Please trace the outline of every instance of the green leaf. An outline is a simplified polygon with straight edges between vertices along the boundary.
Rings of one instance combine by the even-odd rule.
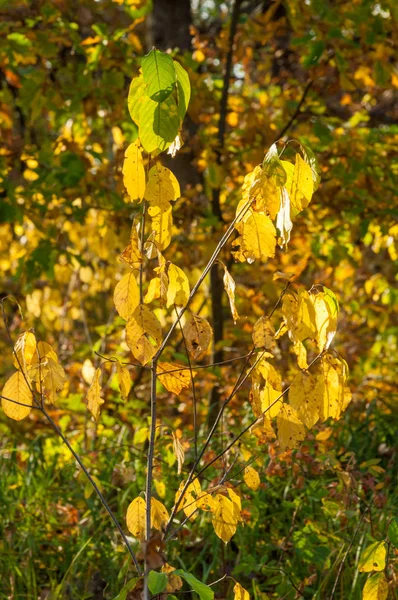
[[[133,121],[139,126],[140,122],[140,114],[143,103],[143,101],[147,98],[146,93],[146,85],[144,82],[142,75],[140,75],[132,80],[130,85],[127,102],[130,115]]]
[[[177,570],[172,573],[177,575],[184,579],[199,596],[200,600],[214,600],[214,593],[212,589],[208,586],[196,579],[193,575],[182,570]]]
[[[162,102],[170,96],[176,84],[176,73],[173,60],[170,55],[161,52],[158,50],[154,49],[142,59],[141,64],[144,82],[147,84],[146,92],[149,97],[156,102]]]
[[[323,286],[324,295],[324,299],[327,304],[328,304],[329,308],[331,311],[331,317],[336,318],[339,312],[339,304],[337,298],[334,293],[330,289],[325,286]]]
[[[177,91],[178,109],[178,113],[182,121],[186,113],[188,106],[191,94],[191,89],[189,77],[187,73],[183,67],[176,61],[174,61],[174,65],[177,78]]]
[[[395,547],[396,548],[398,548],[398,517],[396,517],[391,523],[388,529],[388,537],[391,542]]]
[[[143,102],[140,114],[140,120],[139,135],[141,144],[147,153],[156,154],[167,149],[174,140],[179,130],[180,122],[177,106],[173,98],[169,97],[163,103],[157,103],[147,97]]]
[[[164,591],[167,585],[168,578],[166,573],[161,573],[151,570],[148,575],[148,588],[152,594],[159,594]]]
[[[114,600],[126,600],[128,593],[134,589],[139,580],[139,578],[134,578],[130,580],[123,586],[123,587],[117,596],[112,599]]]

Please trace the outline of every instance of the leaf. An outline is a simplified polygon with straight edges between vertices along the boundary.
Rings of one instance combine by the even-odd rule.
[[[154,300],[160,298],[161,294],[161,281],[159,277],[154,277],[149,283],[148,289],[146,295],[145,293],[144,302],[146,304],[150,303]]]
[[[140,298],[139,290],[134,273],[130,272],[125,274],[115,287],[113,299],[115,307],[120,316],[127,321],[132,315],[139,304]]]
[[[196,517],[197,506],[196,503],[196,499],[200,497],[201,493],[201,487],[198,479],[195,479],[188,487],[183,496],[180,503],[180,499],[185,483],[183,480],[181,483],[175,497],[175,505],[179,504],[179,510],[183,510],[185,514],[190,520],[194,520]]]
[[[124,585],[117,596],[112,599],[115,600],[127,600],[128,594],[131,591],[135,588],[137,584],[140,580],[139,578],[132,578]]]
[[[313,182],[314,182],[314,193],[319,186],[320,180],[321,179],[320,174],[320,169],[315,155],[309,147],[305,145],[301,144],[301,146],[304,155],[304,159],[311,169]]]
[[[6,415],[13,420],[19,421],[25,418],[30,414],[33,401],[32,391],[30,389],[25,379],[24,375],[21,371],[17,371],[5,383],[2,394],[5,397],[16,402],[11,402],[3,398],[1,401],[2,407]],[[18,402],[22,404],[17,404]]]
[[[147,364],[154,356],[160,345],[162,338],[162,330],[161,325],[154,313],[149,310],[150,309],[141,303],[135,310],[133,314],[127,323],[126,328],[126,341],[134,357],[143,365]]]
[[[137,496],[130,504],[127,510],[126,517],[126,521],[128,530],[137,538],[142,541],[145,537],[145,516],[146,504],[143,498]]]
[[[34,334],[30,331],[26,331],[18,336],[17,340],[14,347],[13,360],[13,364],[18,370],[22,370],[26,375],[28,372],[28,368],[31,363],[34,356],[36,352],[36,338]]]
[[[235,304],[235,282],[228,270],[226,266],[222,262],[221,264],[224,269],[223,284],[229,300],[231,312],[235,324],[239,318],[239,316]]]
[[[127,103],[131,118],[137,125],[139,127],[141,119],[140,115],[142,108],[144,102],[147,97],[146,94],[146,85],[143,78],[142,73],[137,77],[133,78],[130,85]]]
[[[81,373],[84,380],[90,386],[92,382],[95,374],[95,368],[91,360],[90,359],[86,359],[83,364],[82,366]]]
[[[136,226],[133,224],[131,230],[130,238],[129,243],[123,251],[120,257],[123,261],[127,263],[132,268],[139,266],[142,262],[142,254],[140,250],[140,246],[138,238],[138,234]]]
[[[235,534],[237,526],[237,520],[235,514],[235,510],[232,501],[221,494],[217,494],[214,499],[216,503],[216,507],[213,516],[212,522],[216,535],[226,543],[229,542],[233,535]]]
[[[178,133],[180,126],[180,118],[177,104],[173,97],[169,96],[167,99],[160,103],[155,102],[148,97],[143,98],[139,114],[139,122],[140,120],[139,133],[140,141],[142,146],[147,153],[155,155],[166,150],[171,145]]]
[[[214,593],[212,589],[208,586],[201,582],[197,579],[190,573],[184,571],[180,569],[181,570],[177,570],[172,574],[179,576],[185,580],[196,593],[199,596],[200,600],[214,600]]]
[[[307,371],[301,371],[294,377],[289,390],[289,403],[296,411],[299,419],[305,424],[308,429],[312,428],[320,418],[322,400],[325,392],[324,387],[324,378],[318,374],[313,374]]]
[[[132,201],[136,200],[141,201],[144,197],[146,183],[145,178],[145,170],[139,141],[137,140],[129,145],[125,153],[125,159],[123,165],[123,181],[129,196]]]
[[[384,573],[376,573],[369,577],[365,584],[363,591],[362,600],[386,600],[388,596],[388,583],[386,580]]]
[[[149,170],[148,181],[145,191],[145,199],[151,203],[155,203],[160,206],[165,206],[167,202],[173,201],[179,198],[181,194],[178,181],[173,173],[167,168],[159,164],[156,164]]]
[[[159,594],[164,591],[167,585],[168,578],[166,573],[159,573],[155,571],[151,570],[148,574],[148,588],[152,594]]]
[[[389,539],[394,546],[398,549],[398,517],[397,517],[392,520],[392,521],[389,526],[388,531],[388,535]]]
[[[335,306],[331,299],[330,295],[326,297],[324,292],[320,292],[316,294],[310,294],[310,299],[313,304],[315,313],[316,337],[318,348],[320,352],[329,348],[337,329],[337,311]]]
[[[358,567],[359,571],[361,572],[384,571],[386,564],[386,546],[384,542],[374,542],[363,551],[359,560]]]
[[[275,339],[275,330],[269,318],[262,315],[256,322],[254,326],[252,336],[253,342],[256,348],[263,348],[267,350],[271,351],[275,348],[276,344]]]
[[[177,80],[177,92],[178,112],[182,121],[187,111],[191,95],[191,87],[189,77],[186,71],[178,62],[174,60],[174,64]]]
[[[170,363],[158,362],[158,377],[164,387],[170,392],[175,394],[179,394],[183,388],[189,387],[191,383],[191,374],[189,370],[183,367],[185,366],[175,363]],[[192,371],[192,376],[196,375],[196,371]]]
[[[302,341],[308,338],[314,339],[317,333],[315,321],[315,312],[313,303],[308,292],[304,290],[300,290],[298,295],[294,293],[285,294],[282,303],[282,311],[286,326],[289,332],[289,336],[293,342]]]
[[[305,440],[305,428],[302,422],[300,421],[292,407],[284,403],[277,417],[278,439],[281,449],[284,450],[288,448],[292,449],[298,447],[301,441]]]
[[[160,531],[162,531],[164,525],[166,525],[169,519],[169,514],[165,506],[159,501],[153,497],[151,499],[151,526]]]
[[[250,600],[250,595],[237,581],[233,589],[234,593],[234,599],[232,600]]]
[[[243,519],[241,513],[242,509],[240,496],[231,488],[228,488],[227,492],[228,492],[229,497],[233,505],[234,511],[234,515],[237,521],[243,521]]]
[[[240,246],[239,250],[234,250],[233,252],[236,260],[243,262],[253,263],[257,258],[264,262],[266,258],[275,256],[276,238],[276,230],[270,218],[262,213],[253,213],[247,220],[238,222],[235,227],[241,236],[232,243],[233,247]]]
[[[177,474],[180,475],[182,470],[182,468],[185,458],[185,454],[184,449],[182,445],[174,431],[172,431],[173,445],[173,450],[177,460],[178,468]]]
[[[279,157],[276,144],[273,144],[270,148],[265,157],[263,163],[263,170],[266,175],[274,180],[276,185],[280,187],[285,185],[287,180],[287,176],[282,162]]]
[[[130,373],[127,367],[123,366],[117,361],[116,367],[118,379],[118,383],[122,399],[127,400],[132,385]]]
[[[281,200],[280,209],[277,215],[276,223],[276,227],[280,234],[281,238],[280,247],[286,247],[290,239],[290,233],[293,227],[293,224],[290,217],[290,200],[289,195],[286,188],[281,188],[280,194]]]
[[[338,420],[350,401],[351,397],[351,393],[345,384],[346,374],[345,370],[346,368],[343,362],[330,354],[326,354],[322,357],[319,369],[324,381],[324,392],[320,409],[320,420],[324,421],[331,417]]]
[[[67,378],[63,367],[51,358],[46,357],[44,366],[43,391],[47,401],[50,404],[54,404],[56,400],[56,393],[63,389]]]
[[[213,336],[213,332],[211,327],[207,320],[193,313],[192,312],[187,319],[183,327],[183,332],[188,351],[194,359],[197,359],[205,353]]]
[[[256,470],[250,466],[247,466],[244,471],[244,480],[247,486],[254,491],[257,490],[260,485],[260,478]]]
[[[175,265],[170,263],[167,271],[169,282],[168,284],[166,304],[167,308],[175,304],[176,306],[183,307],[187,305],[190,293],[190,288],[188,279],[184,271]]]
[[[141,64],[143,79],[147,86],[146,93],[151,99],[157,102],[162,102],[171,94],[175,86],[176,78],[176,74],[174,62],[170,55],[155,49],[153,49],[141,59]]]
[[[294,216],[308,206],[311,200],[314,189],[314,185],[311,168],[302,158],[297,152],[296,156],[293,174],[291,182],[291,186],[287,190],[289,194],[292,208],[292,215]]]
[[[100,396],[101,392],[100,381],[101,373],[101,369],[97,368],[91,385],[88,391],[87,396],[87,406],[96,421],[98,420],[100,413],[100,407],[104,402],[103,398]]]
[[[149,207],[148,212],[152,220],[152,227],[154,235],[154,243],[159,253],[160,252],[167,248],[170,243],[173,223],[172,214],[172,208],[170,202],[162,202],[160,203],[153,201]]]

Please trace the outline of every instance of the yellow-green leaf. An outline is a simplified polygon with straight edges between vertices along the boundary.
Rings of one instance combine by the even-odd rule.
[[[298,447],[301,441],[305,440],[305,428],[292,407],[284,403],[277,417],[278,439],[281,449],[284,450],[290,448],[292,449]]]
[[[133,314],[127,323],[126,328],[126,341],[134,357],[143,365],[147,364],[155,354],[159,347],[162,339],[162,328],[160,323],[155,315],[150,309],[141,303],[135,310]]]
[[[188,279],[184,271],[175,265],[171,263],[169,263],[167,272],[169,283],[168,283],[166,304],[167,308],[175,304],[179,307],[185,307],[188,301],[190,293],[190,288]]]
[[[93,416],[95,420],[98,420],[100,413],[100,406],[105,402],[101,396],[101,387],[100,385],[101,369],[97,368],[95,372],[93,380],[87,394],[87,406]]]
[[[127,400],[132,384],[131,379],[130,373],[127,367],[123,366],[117,362],[116,365],[118,380],[119,387],[122,399]]]
[[[250,596],[249,592],[245,589],[237,582],[236,583],[233,589],[234,593],[234,599],[232,600],[250,600]]]
[[[113,299],[117,311],[121,317],[127,321],[132,315],[139,304],[140,298],[139,290],[134,273],[130,272],[125,274],[115,287]]]
[[[136,140],[129,145],[126,151],[123,167],[123,181],[129,196],[132,201],[136,200],[141,201],[144,197],[146,184],[145,177],[145,171],[139,140]]]
[[[5,397],[1,401],[2,407],[6,415],[11,419],[19,421],[25,418],[30,414],[33,401],[32,393],[25,379],[24,375],[21,371],[17,371],[6,381],[2,394]],[[16,402],[11,402],[5,399],[8,398]]]
[[[247,486],[254,491],[257,490],[260,485],[260,478],[257,471],[253,468],[251,466],[247,466],[244,471],[244,480]]]
[[[366,548],[362,553],[359,562],[358,567],[360,572],[384,571],[386,564],[386,546],[384,542],[374,542]]]
[[[381,573],[376,573],[369,577],[364,586],[363,591],[362,600],[387,600],[388,594],[388,583],[383,572],[379,572]]]
[[[145,538],[145,515],[146,503],[143,498],[137,496],[130,504],[127,510],[126,519],[127,527],[130,532],[141,541]]]

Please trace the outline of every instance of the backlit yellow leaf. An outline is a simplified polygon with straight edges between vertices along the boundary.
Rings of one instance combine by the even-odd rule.
[[[234,511],[234,515],[237,521],[243,521],[243,519],[241,513],[242,508],[240,496],[231,488],[228,488],[227,491],[230,499],[233,505]]]
[[[310,298],[313,304],[315,313],[315,321],[317,333],[316,334],[316,339],[319,351],[321,352],[325,349],[329,348],[331,342],[335,334],[337,327],[337,310],[332,312],[333,308],[327,300],[324,293],[321,292],[317,294],[310,294]]]
[[[276,237],[276,230],[270,218],[262,213],[254,213],[245,221],[241,221],[236,224],[236,228],[241,236],[232,243],[234,247],[239,246],[239,249],[234,251],[235,258],[241,262],[246,261],[250,263],[257,259],[264,261],[269,257],[275,257]]]
[[[324,393],[324,379],[321,374],[312,373],[305,371],[301,371],[294,377],[289,390],[289,403],[296,411],[299,418],[309,429],[319,420],[321,407]]]
[[[202,491],[199,495],[196,501],[196,506],[200,509],[206,512],[214,512],[217,506],[217,504],[213,498],[210,492],[206,491]]]
[[[292,407],[284,403],[277,417],[278,439],[281,449],[284,450],[288,448],[295,448],[299,446],[300,442],[304,440],[305,436],[305,428],[303,424],[298,418],[296,413]]]
[[[256,348],[264,348],[267,350],[272,351],[275,347],[275,330],[269,318],[264,316],[258,319],[254,326],[252,336],[253,342]]]
[[[168,266],[167,273],[169,282],[168,284],[166,306],[168,308],[174,304],[179,307],[185,307],[188,301],[190,292],[190,288],[188,279],[184,271],[175,265],[170,263]]]
[[[378,573],[374,573],[366,582],[363,591],[362,600],[387,600],[388,594],[388,583],[383,572]]]
[[[138,139],[131,143],[128,147],[125,154],[125,158],[123,166],[123,181],[131,200],[136,200],[141,201],[144,197],[146,183],[145,180],[145,170],[140,145]]]
[[[257,490],[260,485],[260,478],[256,470],[250,466],[247,466],[244,471],[244,480],[246,484],[249,488],[253,490]]]
[[[289,178],[286,186],[290,197],[292,214],[294,216],[308,206],[311,200],[314,188],[314,185],[311,168],[302,158],[300,154],[297,153],[292,178],[288,188]],[[285,166],[285,161],[282,161],[284,168]]]
[[[189,369],[184,368],[184,366],[174,363],[158,362],[158,377],[164,387],[169,391],[175,394],[179,394],[183,388],[189,387],[191,384],[191,375]],[[197,373],[193,370],[192,375],[193,376]]]
[[[282,311],[287,329],[288,329],[289,335],[293,342],[302,341],[308,338],[315,339],[317,331],[316,329],[315,312],[314,307],[309,294],[304,290],[300,290],[298,294],[292,293],[285,294],[282,303]]]
[[[2,394],[5,397],[16,402],[11,402],[3,398],[1,401],[2,407],[6,415],[10,418],[19,421],[25,418],[30,414],[33,401],[32,393],[25,379],[24,374],[20,371],[16,371],[7,381],[4,386]]]
[[[63,390],[66,380],[66,375],[62,366],[51,358],[45,358],[43,362],[45,361],[44,368],[43,367],[44,375],[42,389],[48,403],[51,404],[55,403],[57,396],[57,392]]]
[[[229,542],[232,537],[235,533],[237,528],[237,521],[234,508],[232,501],[221,494],[217,494],[214,499],[216,503],[216,507],[213,514],[212,522],[216,535],[226,543]]]
[[[118,380],[119,387],[122,399],[127,400],[130,390],[132,385],[130,373],[127,367],[123,366],[117,361],[116,365]]]
[[[179,504],[179,510],[183,510],[185,514],[190,520],[194,520],[197,515],[197,508],[196,499],[200,497],[202,493],[200,483],[196,478],[188,487],[180,502],[180,498],[185,484],[184,480],[180,485],[175,497],[175,504]]]
[[[156,491],[160,498],[164,499],[166,495],[166,488],[165,483],[161,480],[154,479],[154,483]]]
[[[169,514],[165,506],[159,501],[153,497],[151,499],[151,526],[160,531],[162,530],[167,523],[169,519]]]
[[[211,327],[207,320],[195,314],[191,313],[187,319],[183,327],[183,332],[188,350],[193,358],[197,359],[205,353],[211,341],[213,334],[212,328]]]
[[[324,381],[324,392],[320,409],[320,420],[324,421],[331,417],[338,420],[350,401],[351,399],[351,394],[345,383],[347,375],[346,371],[346,367],[344,363],[336,357],[331,354],[327,354],[322,357],[319,370]]]
[[[234,593],[234,599],[232,600],[250,600],[250,596],[249,592],[245,589],[237,582],[236,583],[233,589]]]
[[[23,371],[27,374],[28,372],[28,368],[31,363],[34,356],[36,352],[36,337],[31,331],[27,331],[18,336],[18,337],[14,347],[13,359],[13,363],[16,368]]]
[[[149,285],[148,290],[144,298],[144,303],[148,304],[149,303],[158,298],[160,298],[161,291],[160,286],[161,286],[161,282],[159,277],[153,277],[149,283]]]
[[[178,199],[181,195],[178,181],[172,172],[167,168],[159,164],[155,164],[149,171],[148,182],[145,191],[145,199],[149,202],[158,204],[158,205]]]
[[[133,314],[127,323],[126,328],[126,341],[134,357],[143,365],[147,364],[155,354],[160,345],[162,337],[162,330],[161,325],[154,313],[149,310],[150,309],[141,303],[135,310]]]
[[[105,402],[101,396],[101,387],[100,385],[101,369],[97,368],[95,372],[93,380],[87,394],[87,406],[93,416],[95,420],[98,420],[100,413],[100,406]]]
[[[170,243],[173,223],[172,214],[172,208],[170,203],[166,201],[160,200],[158,201],[153,201],[150,205],[148,209],[149,214],[152,220],[152,227],[154,235],[153,247],[154,244],[158,251],[164,250]]]
[[[235,282],[228,270],[226,266],[222,263],[224,269],[223,284],[229,300],[232,316],[235,324],[239,317],[235,304]]]
[[[141,541],[145,538],[145,515],[146,503],[143,498],[137,496],[130,504],[127,510],[126,519],[127,527],[130,532]]]
[[[139,290],[134,273],[130,272],[123,276],[121,280],[117,284],[114,291],[114,296],[113,298],[116,310],[123,319],[128,320],[132,315],[139,304],[140,298]]]
[[[142,261],[142,254],[140,250],[140,243],[138,237],[137,227],[133,224],[131,230],[130,239],[128,244],[121,254],[120,258],[125,262],[131,267],[135,267],[139,266]]]
[[[374,542],[366,548],[362,553],[360,557],[358,567],[360,572],[384,571],[386,564],[386,546],[384,542]]]

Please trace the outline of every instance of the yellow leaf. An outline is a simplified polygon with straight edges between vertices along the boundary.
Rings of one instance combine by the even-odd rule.
[[[188,351],[194,359],[197,359],[205,353],[211,341],[213,334],[212,328],[206,319],[202,318],[195,314],[191,313],[183,327],[183,332]]]
[[[276,347],[275,338],[275,330],[269,318],[264,316],[258,319],[254,326],[252,336],[253,342],[256,348],[264,348],[267,350],[271,351]]]
[[[127,400],[132,384],[129,370],[124,366],[117,362],[116,365],[118,380],[119,387],[122,399]]]
[[[317,331],[316,327],[314,307],[309,294],[304,290],[300,290],[299,294],[289,293],[284,296],[282,304],[282,311],[287,329],[293,342],[302,341],[308,338],[315,339]]]
[[[161,292],[161,281],[159,277],[152,278],[149,284],[148,290],[144,298],[144,303],[149,304],[147,303],[151,303],[154,299],[160,298]]]
[[[165,483],[161,480],[154,479],[154,483],[156,491],[160,498],[164,499],[166,495],[166,488]]]
[[[130,272],[125,274],[115,287],[113,300],[117,311],[121,317],[127,321],[132,315],[139,304],[140,298],[139,290],[134,273]]]
[[[241,499],[239,495],[231,488],[228,488],[227,491],[230,499],[233,505],[234,511],[234,515],[237,521],[243,521],[241,514],[242,507],[241,504]]]
[[[167,563],[161,567],[161,572],[168,574],[167,584],[166,588],[166,592],[172,593],[178,590],[183,586],[183,582],[180,576],[174,574],[175,568]]]
[[[315,374],[305,371],[301,371],[296,375],[291,384],[289,391],[289,403],[296,411],[299,418],[309,429],[319,420],[320,414],[320,410],[324,393],[324,379],[321,375]]]
[[[181,473],[183,464],[185,459],[185,453],[182,445],[174,431],[172,431],[173,445],[173,450],[177,460],[178,468],[178,472],[177,470],[178,475]]]
[[[316,440],[319,441],[325,441],[329,439],[333,432],[332,428],[330,427],[326,427],[326,428],[319,432],[318,433],[315,437]]]
[[[93,380],[87,394],[87,406],[93,416],[95,420],[98,420],[100,413],[100,407],[104,402],[100,395],[101,391],[100,383],[101,369],[97,368],[95,372]]]
[[[164,387],[170,392],[175,394],[179,394],[183,388],[189,387],[191,383],[191,376],[190,371],[183,366],[175,363],[158,362],[158,377]],[[196,372],[192,370],[192,376],[195,376]]]
[[[180,307],[185,307],[188,301],[190,293],[190,288],[188,279],[184,271],[175,265],[170,263],[167,272],[169,282],[168,284],[166,306],[168,308],[174,304]]]
[[[214,499],[216,503],[216,507],[213,514],[212,522],[216,535],[226,543],[229,542],[232,537],[235,533],[237,528],[237,521],[234,508],[232,501],[221,494],[217,494]]]
[[[266,383],[261,389],[261,381],[259,386],[260,413],[254,416],[258,416],[261,414],[268,418],[274,418],[280,411],[282,404],[281,394],[282,390],[282,381],[280,373],[268,362],[263,359],[258,363],[257,368],[253,371],[254,379],[258,373]],[[252,392],[255,393],[255,389],[252,386]]]
[[[280,198],[278,189],[273,178],[266,175],[261,166],[256,166],[254,170],[245,176],[244,182],[242,188],[242,202],[237,211],[242,210],[244,203],[250,202],[251,209],[256,212],[262,212],[268,214],[272,220],[275,219],[280,207]],[[243,219],[246,220],[251,213],[247,212]]]
[[[206,512],[214,512],[217,506],[217,504],[210,493],[210,492],[206,491],[202,491],[199,495],[196,501],[196,506],[202,510]]]
[[[91,360],[87,358],[84,362],[81,370],[82,376],[85,382],[90,386],[92,382],[95,374],[95,368]]]
[[[148,212],[151,217],[154,236],[154,240],[151,246],[155,245],[158,251],[164,250],[170,243],[173,223],[172,214],[172,208],[170,202],[160,200],[158,201],[153,201],[148,208]]]
[[[324,381],[324,393],[322,398],[322,402],[320,406],[320,420],[324,421],[331,417],[338,420],[350,401],[351,399],[351,394],[345,383],[346,376],[345,369],[345,364],[337,358],[330,354],[326,354],[321,358],[320,371]]]
[[[66,380],[66,375],[64,370],[62,366],[56,362],[51,358],[47,358],[45,363],[44,370],[45,374],[43,380],[43,392],[46,397],[47,402],[51,404],[55,403],[56,399],[56,393],[62,390],[65,384]]]
[[[297,152],[290,188],[288,187],[289,179],[286,185],[290,197],[292,214],[294,216],[308,206],[311,200],[314,188],[314,185],[311,168],[302,158]],[[282,161],[284,168],[285,166],[285,161]]]
[[[296,340],[293,344],[293,350],[297,357],[297,363],[300,369],[308,369],[307,355],[307,351],[305,346],[302,341]]]
[[[138,237],[138,233],[136,227],[133,222],[131,230],[130,238],[129,243],[123,251],[120,257],[123,261],[127,263],[131,267],[135,267],[139,266],[142,262],[142,254],[140,250],[140,245]]]
[[[167,168],[156,163],[149,171],[148,182],[145,191],[145,199],[151,203],[162,204],[178,199],[180,196],[180,187],[178,181],[172,172]]]
[[[240,246],[239,250],[234,251],[235,258],[241,262],[246,261],[251,264],[256,259],[264,261],[269,257],[275,257],[276,237],[276,230],[270,218],[263,213],[253,213],[245,222],[241,221],[236,224],[236,228],[241,236],[233,242],[233,246]]]
[[[232,600],[250,600],[250,595],[247,591],[247,590],[242,587],[237,581],[233,589],[234,593],[234,599]]]
[[[140,145],[138,140],[136,140],[129,145],[126,151],[123,167],[123,181],[131,200],[136,200],[141,201],[144,197],[146,183],[145,180],[145,170]]]
[[[284,403],[277,417],[278,435],[278,439],[281,449],[284,450],[288,448],[295,448],[299,446],[300,442],[304,440],[305,436],[305,428],[302,422],[298,418],[293,408]]]
[[[361,555],[358,566],[360,572],[384,571],[386,564],[386,546],[384,542],[374,542],[364,550]]]
[[[376,573],[369,577],[364,586],[363,591],[362,600],[387,600],[388,594],[388,583],[386,580],[384,573]]]
[[[315,313],[315,321],[317,333],[316,334],[316,339],[319,351],[321,352],[325,349],[329,348],[331,342],[336,332],[337,326],[337,312],[332,313],[330,303],[326,301],[325,294],[321,292],[317,294],[310,294],[310,299],[313,304]]]
[[[16,371],[7,381],[4,386],[2,394],[5,397],[16,402],[11,402],[3,398],[1,401],[3,410],[9,418],[19,421],[30,415],[33,399],[32,392],[26,382],[24,374],[20,371]]]
[[[257,442],[259,445],[267,443],[275,439],[276,436],[272,426],[271,420],[264,415],[257,420],[250,429],[250,432],[257,437]]]
[[[145,305],[141,304],[135,309],[133,314],[127,323],[126,328],[126,341],[134,357],[143,365],[147,364],[155,354],[159,347],[162,339],[162,330],[161,325],[154,313],[149,310]]]
[[[186,482],[182,481],[180,485],[175,497],[175,504],[179,503],[179,510],[183,510],[187,518],[193,521],[196,517],[197,506],[196,501],[202,494],[201,487],[198,479],[195,479],[188,487],[181,500],[181,502],[179,501],[184,487]]]
[[[223,284],[229,300],[231,312],[235,324],[239,318],[239,316],[235,304],[235,282],[228,270],[226,266],[222,263],[221,263],[224,269]]]
[[[159,501],[153,497],[151,499],[151,526],[160,531],[161,531],[164,525],[166,525],[169,519],[169,514],[165,506]]]
[[[254,491],[257,490],[260,485],[260,478],[256,470],[250,466],[247,466],[244,471],[244,480],[247,486]]]
[[[23,371],[27,374],[29,365],[30,365],[34,356],[36,352],[36,339],[35,335],[31,331],[27,331],[18,336],[17,340],[14,347],[13,362],[14,366],[19,370]]]
[[[137,496],[130,504],[127,510],[126,519],[127,527],[130,532],[141,541],[145,538],[145,515],[146,503],[143,498]]]

